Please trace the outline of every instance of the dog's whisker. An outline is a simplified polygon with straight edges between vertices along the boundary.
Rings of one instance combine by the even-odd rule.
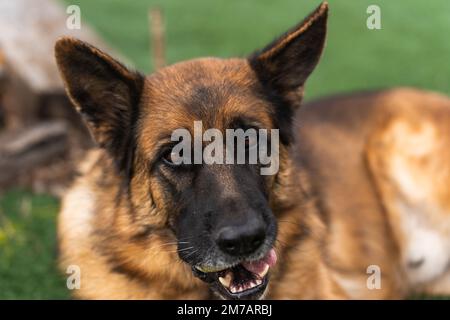
[[[154,247],[155,249],[158,248],[171,245],[184,244],[189,244],[189,242],[187,241],[172,241],[174,242],[170,242],[164,243],[156,247]]]
[[[288,244],[287,243],[282,241],[278,239],[276,239],[276,243],[281,245],[283,247],[287,247],[290,245]]]
[[[190,250],[194,248],[192,245],[191,247],[189,247],[177,250],[174,252],[180,252]]]
[[[198,252],[198,249],[195,250],[186,255],[185,258],[187,258],[191,256],[197,252]]]
[[[174,242],[172,243],[165,243],[158,246],[153,247],[153,249],[157,249],[163,247],[172,245],[176,245],[177,243],[178,242]]]
[[[189,240],[195,238],[195,236],[192,236],[188,237],[184,237],[177,240],[182,241]]]

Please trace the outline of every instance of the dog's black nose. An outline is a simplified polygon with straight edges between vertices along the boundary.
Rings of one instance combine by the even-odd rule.
[[[249,223],[241,225],[226,226],[217,231],[216,242],[220,249],[226,253],[231,255],[238,256],[251,254],[261,246],[265,239],[266,234],[264,226],[260,223],[256,222],[257,223]]]

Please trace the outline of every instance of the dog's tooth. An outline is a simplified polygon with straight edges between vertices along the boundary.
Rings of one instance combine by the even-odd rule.
[[[258,285],[262,284],[262,280],[260,279],[256,279],[255,283],[256,281],[256,285]]]
[[[232,278],[232,276],[228,273],[224,276],[226,277],[219,277],[219,280],[222,285],[226,288],[229,288],[231,284]]]
[[[260,273],[258,274],[260,278],[264,278],[268,272],[270,267],[269,266],[268,264],[265,264],[265,266],[264,270]]]
[[[231,286],[230,289],[231,293],[236,293],[237,291],[237,287],[235,286]]]

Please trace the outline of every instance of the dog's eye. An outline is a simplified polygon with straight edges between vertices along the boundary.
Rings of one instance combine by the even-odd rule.
[[[257,138],[253,136],[246,136],[245,140],[245,144],[247,149],[251,149],[255,148],[258,144]]]
[[[182,164],[182,155],[176,152],[174,152],[172,148],[170,148],[163,153],[162,159],[164,162],[165,163],[171,166],[178,166]]]

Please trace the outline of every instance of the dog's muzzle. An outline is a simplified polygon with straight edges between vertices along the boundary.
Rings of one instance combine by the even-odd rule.
[[[248,299],[253,300],[260,299],[264,293],[268,284],[270,268],[276,264],[277,258],[276,251],[272,247],[263,258],[252,261],[243,261],[238,264],[227,268],[215,269],[210,267],[194,266],[193,269],[194,275],[207,282],[217,291],[222,298],[227,299]]]

